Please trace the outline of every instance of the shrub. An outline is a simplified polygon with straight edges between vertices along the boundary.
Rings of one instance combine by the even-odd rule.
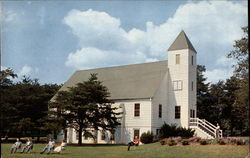
[[[167,144],[168,140],[168,138],[163,138],[165,139],[160,140],[160,144],[163,145]]]
[[[189,138],[189,141],[194,143],[199,142],[200,142],[201,138],[196,136],[192,136],[194,137]]]
[[[175,140],[177,142],[181,142],[182,141],[182,137],[178,136],[179,137],[174,137],[173,140]]]
[[[227,143],[222,139],[218,139],[217,142],[219,145],[225,145]]]
[[[182,141],[182,145],[189,145],[189,140],[187,139],[183,139]]]
[[[145,144],[148,144],[153,142],[153,136],[152,132],[148,131],[146,134],[145,132],[143,133],[142,134],[140,138],[140,141]]]
[[[160,140],[160,144],[163,145],[167,144],[166,143],[164,140]]]
[[[164,138],[175,137],[179,136],[184,138],[188,138],[193,136],[194,134],[194,130],[189,128],[187,129],[182,127],[178,127],[174,124],[169,125],[165,123],[164,123],[161,128],[159,134],[159,138]]]
[[[237,139],[236,142],[237,145],[244,145],[244,144],[243,140],[239,139]]]
[[[237,140],[235,137],[229,137],[227,138],[229,143],[230,144],[236,144]]]
[[[169,146],[173,146],[178,144],[174,141],[176,140],[170,139],[168,143]]]
[[[207,145],[207,140],[203,139],[200,140],[200,145]]]

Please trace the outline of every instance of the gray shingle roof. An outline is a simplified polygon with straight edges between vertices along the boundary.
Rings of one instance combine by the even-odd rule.
[[[125,99],[133,99],[152,98],[159,87],[163,79],[167,72],[167,61],[161,61],[159,62],[145,63],[141,64],[137,64],[122,66],[111,67],[105,68],[101,68],[88,70],[84,70],[76,71],[70,78],[62,87],[60,90],[67,90],[67,87],[71,87],[76,85],[76,83],[82,82],[88,80],[91,73],[98,73],[98,79],[104,83],[102,84],[106,86],[111,94],[110,99],[114,100]]]
[[[184,31],[181,31],[180,33],[172,44],[169,48],[168,51],[176,50],[187,49],[193,50],[195,53],[196,51],[193,46],[189,39],[188,38]]]

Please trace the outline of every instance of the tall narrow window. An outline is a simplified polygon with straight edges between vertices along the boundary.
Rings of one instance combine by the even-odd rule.
[[[192,55],[191,60],[192,65],[194,65],[194,59]]]
[[[84,132],[84,140],[87,140],[88,139],[88,135],[90,135],[86,132],[85,134]]]
[[[175,119],[180,119],[181,109],[181,107],[179,106],[175,106]]]
[[[158,136],[160,132],[160,129],[156,129],[156,135]]]
[[[105,138],[105,131],[102,131],[101,134],[101,140],[105,140],[106,136]]]
[[[115,130],[111,130],[110,135],[111,133],[110,137],[110,140],[115,140]]]
[[[192,80],[191,85],[191,90],[193,91],[194,88],[194,84]]]
[[[180,64],[180,54],[176,54],[176,64]]]
[[[137,136],[138,139],[140,135],[140,130],[139,129],[135,129],[134,132],[134,138]]]
[[[159,104],[159,115],[158,113],[159,118],[162,118],[162,104]]]
[[[191,109],[190,110],[190,118],[195,118],[195,110]]]
[[[76,132],[76,140],[79,140],[79,132],[76,131],[75,134]]]
[[[138,103],[137,102],[134,106],[134,115],[135,117],[139,117],[140,115],[140,104]]]
[[[67,136],[68,130],[66,128],[64,131],[64,140],[67,140]]]

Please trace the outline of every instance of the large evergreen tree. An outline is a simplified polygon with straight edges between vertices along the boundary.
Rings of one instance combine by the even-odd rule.
[[[6,137],[11,136],[17,137],[26,136],[41,136],[41,133],[46,136],[46,131],[42,128],[47,121],[48,102],[58,89],[60,87],[57,85],[40,85],[37,79],[32,79],[24,76],[20,82],[14,83],[10,80],[6,80],[1,86],[1,108],[0,112],[1,116],[1,135]]]
[[[211,96],[209,92],[209,89],[210,83],[206,83],[206,77],[205,79],[204,74],[206,70],[206,69],[204,65],[197,65],[197,116],[200,118],[208,120],[208,121],[212,121],[211,117],[212,117],[211,113],[213,110],[211,107]]]
[[[74,87],[70,87],[68,91],[59,91],[54,101],[50,104],[50,108],[56,113],[53,115],[55,119],[61,118],[61,120],[65,120],[67,127],[71,127],[75,129],[78,133],[78,144],[81,145],[82,143],[82,136],[92,137],[92,138],[96,139],[97,130],[106,130],[110,131],[114,129],[119,124],[116,117],[119,113],[115,112],[116,108],[111,107],[112,102],[108,99],[109,95],[108,89],[99,81],[98,82],[97,74],[91,74],[89,80],[79,83]],[[95,131],[94,133],[88,130],[93,128]]]
[[[13,83],[9,77],[13,78],[17,77],[17,76],[12,69],[9,68],[5,70],[0,70],[0,154],[1,152],[1,146],[2,138],[7,132],[10,127],[11,109],[12,111],[11,106],[10,108],[7,102],[6,104],[6,100],[7,100],[10,93],[10,88]]]
[[[234,113],[237,113],[237,120],[241,120],[237,124],[237,126],[241,126],[238,128],[241,128],[241,132],[239,132],[243,135],[249,135],[250,131],[249,124],[250,124],[249,119],[249,63],[248,36],[248,25],[247,27],[243,27],[242,29],[244,33],[243,37],[239,40],[236,40],[234,46],[234,50],[229,53],[227,57],[235,59],[237,63],[234,66],[234,75],[237,79],[238,84],[239,88],[235,93],[234,110],[233,108]]]

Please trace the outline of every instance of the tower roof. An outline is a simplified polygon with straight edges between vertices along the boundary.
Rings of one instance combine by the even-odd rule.
[[[177,50],[185,49],[189,49],[194,51],[196,54],[196,51],[188,38],[184,31],[182,30],[175,40],[169,48],[168,51]]]

